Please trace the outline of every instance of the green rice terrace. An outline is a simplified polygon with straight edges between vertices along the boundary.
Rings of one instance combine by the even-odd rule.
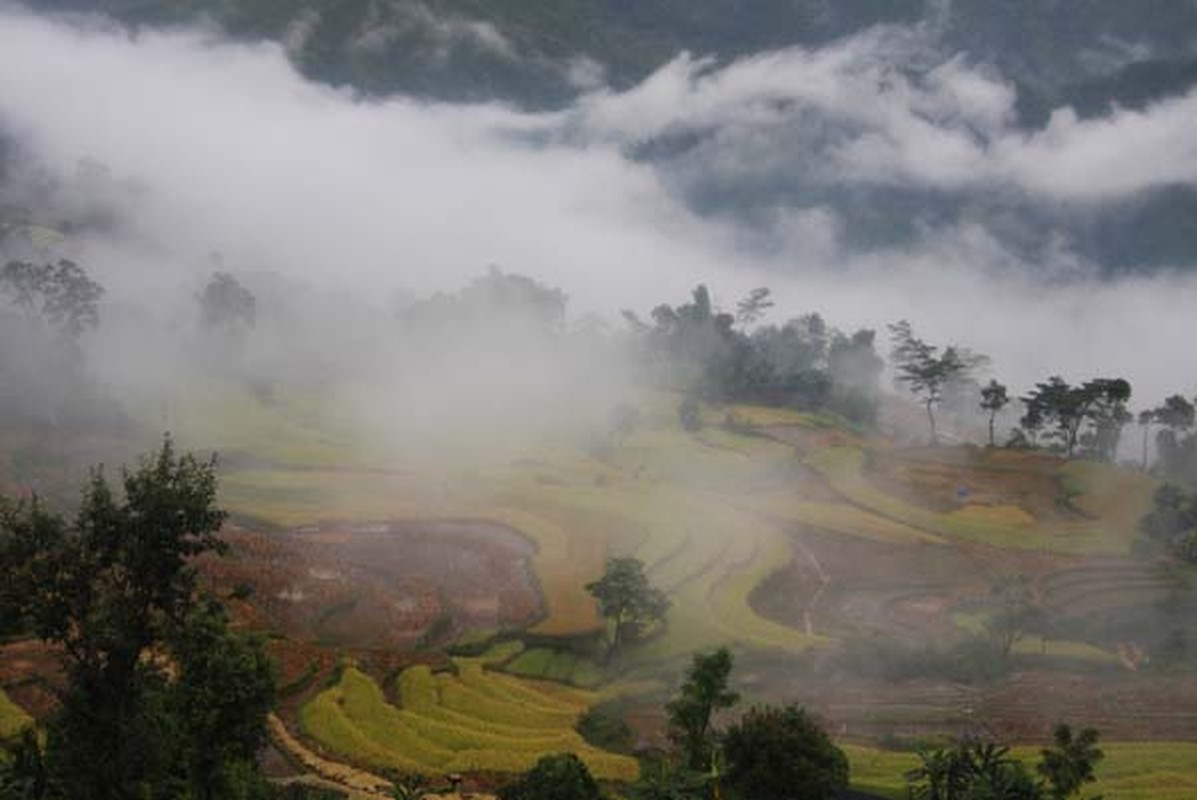
[[[261,399],[228,385],[179,386],[170,403],[180,445],[221,454],[220,500],[234,515],[225,530],[231,556],[202,560],[205,579],[228,596],[239,627],[268,634],[281,692],[268,767],[280,777],[316,779],[374,797],[386,774],[499,776],[526,771],[545,753],[574,752],[603,780],[632,781],[640,769],[627,746],[612,751],[580,734],[579,721],[592,710],[619,715],[631,725],[637,747],[664,743],[662,707],[693,653],[727,644],[737,656],[737,687],[748,701],[796,700],[816,712],[850,755],[854,787],[900,798],[915,746],[978,730],[1035,748],[1057,720],[1100,728],[1107,752],[1095,790],[1109,800],[1197,798],[1197,678],[1153,668],[1141,625],[1143,615],[1183,594],[1193,575],[1132,556],[1136,522],[1149,507],[1155,482],[1141,473],[1033,452],[969,447],[912,448],[864,435],[831,417],[755,407],[706,407],[702,431],[686,433],[677,424],[675,395],[647,393],[634,399],[644,416],[635,430],[601,447],[564,439],[517,451],[481,442],[469,458],[414,449],[399,455],[363,437],[317,392]],[[672,603],[664,626],[610,662],[597,645],[604,624],[585,585],[599,577],[609,556],[635,556]],[[64,465],[122,458],[141,442],[96,439],[62,443],[31,436],[4,441],[0,480],[9,491],[32,485],[69,487],[78,476]],[[54,677],[45,657],[24,644],[4,649],[0,734],[10,738],[47,706]],[[1052,623],[1011,635],[1009,668],[993,674],[967,660],[968,646],[992,628],[994,592],[1018,579]]]

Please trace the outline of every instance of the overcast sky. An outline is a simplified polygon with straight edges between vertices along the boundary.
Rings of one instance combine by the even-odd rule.
[[[887,28],[867,32],[819,50],[786,49],[718,67],[698,56],[680,55],[637,87],[618,93],[598,85],[559,113],[531,114],[496,105],[444,105],[399,98],[363,101],[349,92],[307,82],[292,69],[281,45],[230,43],[209,31],[128,34],[110,25],[46,20],[15,10],[0,12],[0,120],[37,164],[68,177],[85,156],[106,164],[115,178],[139,186],[121,235],[85,243],[90,265],[118,293],[175,284],[217,250],[233,269],[273,270],[324,285],[353,287],[375,297],[456,287],[494,263],[565,289],[574,315],[682,301],[691,285],[704,280],[726,307],[754,285],[771,285],[787,315],[818,309],[839,326],[876,325],[908,316],[932,340],[949,339],[994,356],[996,372],[1017,385],[1057,372],[1073,378],[1118,373],[1132,378],[1144,403],[1174,391],[1197,392],[1197,373],[1178,374],[1191,359],[1197,286],[1193,269],[1103,280],[1062,240],[1027,264],[985,226],[966,222],[922,228],[913,242],[863,254],[844,245],[851,232],[835,209],[778,200],[750,224],[733,212],[698,213],[691,194],[699,187],[753,185],[763,179],[809,186],[922,188],[1015,196],[1026,206],[1083,215],[1163,186],[1197,183],[1197,94],[1083,121],[1059,108],[1044,129],[1029,132],[1014,125],[1014,89],[1001,75],[962,56],[934,59],[920,30]],[[637,157],[638,148],[683,132],[696,142],[678,157],[652,161]]]

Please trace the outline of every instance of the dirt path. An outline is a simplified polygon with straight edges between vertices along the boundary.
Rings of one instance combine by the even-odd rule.
[[[791,541],[802,553],[815,570],[819,578],[821,586],[812,594],[803,611],[803,619],[806,635],[811,636],[815,635],[811,614],[821,597],[828,588],[831,582],[831,578],[825,570],[813,551],[802,542],[800,538],[796,537]]]
[[[317,782],[334,784],[337,789],[349,792],[350,796],[356,800],[392,800],[392,783],[381,777],[345,764],[328,760],[313,752],[291,735],[280,718],[273,714],[268,717],[269,736],[283,752],[313,774]]]

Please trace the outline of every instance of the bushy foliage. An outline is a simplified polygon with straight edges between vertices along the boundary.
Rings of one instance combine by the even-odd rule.
[[[467,330],[481,333],[501,331],[505,334],[541,336],[560,332],[564,325],[567,296],[560,289],[550,288],[528,277],[514,273],[505,273],[492,265],[486,274],[472,281],[469,285],[454,293],[439,293],[406,309],[401,316],[410,330],[430,334]]]
[[[616,709],[610,706],[596,706],[582,715],[577,724],[577,730],[587,742],[601,749],[622,752],[628,752],[635,743],[635,734]]]
[[[1104,758],[1104,753],[1096,746],[1099,739],[1097,730],[1087,727],[1075,735],[1069,725],[1058,724],[1053,731],[1053,746],[1041,751],[1041,760],[1036,770],[1047,780],[1047,795],[1054,800],[1064,800],[1077,794],[1085,784],[1095,781],[1094,766]]]
[[[1089,457],[1111,460],[1117,452],[1122,430],[1133,418],[1125,406],[1131,395],[1131,386],[1125,379],[1096,378],[1075,386],[1054,375],[1045,382],[1038,383],[1032,391],[1021,399],[1026,411],[1020,421],[1027,438],[1034,442],[1042,436],[1048,440],[1052,448],[1069,458],[1078,453]]]
[[[124,475],[120,497],[99,471],[94,474],[72,525],[33,503],[0,506],[0,600],[11,619],[19,619],[39,637],[60,647],[66,679],[60,707],[49,721],[45,755],[46,795],[101,800],[146,796],[211,798],[261,796],[252,762],[262,742],[265,716],[273,700],[273,676],[259,646],[230,634],[222,610],[214,598],[200,600],[192,558],[223,547],[215,535],[226,515],[215,506],[215,464],[177,455],[168,439],[158,452]],[[167,656],[174,663],[174,675],[166,669]]]
[[[170,650],[179,667],[171,691],[171,701],[177,715],[184,723],[179,754],[186,759],[191,785],[203,788],[201,796],[228,797],[230,772],[252,764],[265,742],[265,719],[275,703],[275,679],[273,667],[258,641],[230,634],[226,615],[220,603],[210,597],[203,600],[169,638]]]
[[[1075,735],[1069,725],[1059,723],[1053,731],[1053,746],[1041,750],[1041,758],[1035,770],[1041,778],[1037,780],[1025,764],[1011,756],[1009,748],[983,739],[965,739],[947,748],[920,751],[921,765],[906,775],[910,796],[916,800],[1066,800],[1077,795],[1084,785],[1095,780],[1094,767],[1105,755],[1096,745],[1099,737],[1095,729],[1086,729]]]
[[[922,763],[906,775],[911,798],[918,800],[1041,800],[1042,792],[1023,764],[1009,756],[1009,749],[990,742],[975,740],[964,740],[949,748],[921,751],[919,755]]]
[[[1180,559],[1197,564],[1197,496],[1171,484],[1166,484],[1155,491],[1153,508],[1140,522],[1140,531],[1146,542],[1166,549]]]
[[[0,427],[28,428],[31,424],[40,428],[58,428],[66,424],[93,429],[118,423],[123,415],[111,400],[102,397],[93,379],[87,373],[80,342],[84,334],[100,324],[99,300],[105,291],[77,263],[64,260],[52,263],[9,262],[0,268]]]
[[[647,764],[637,782],[630,787],[630,797],[634,800],[702,800],[709,796],[711,776],[681,766],[677,766],[664,759],[658,759]]]
[[[1169,396],[1159,407],[1140,412],[1139,421],[1144,430],[1144,462],[1146,467],[1147,451],[1147,436],[1153,426],[1157,429],[1155,439],[1157,456],[1156,469],[1166,478],[1186,484],[1197,486],[1197,433],[1192,432],[1197,422],[1197,405],[1180,395]]]
[[[665,706],[669,722],[669,736],[682,752],[687,768],[701,772],[709,771],[718,737],[712,727],[715,712],[733,707],[739,700],[739,694],[727,688],[734,660],[728,648],[721,648],[708,654],[696,654],[678,695]]]
[[[0,271],[0,293],[25,312],[38,315],[65,337],[76,339],[87,329],[96,327],[99,322],[97,303],[105,291],[77,263],[64,259],[54,263],[39,264],[17,261],[8,262]]]
[[[560,754],[542,757],[532,769],[518,781],[500,789],[499,800],[600,800],[603,795],[598,785],[584,763],[574,754]]]
[[[202,322],[207,329],[224,333],[238,335],[255,326],[257,317],[257,300],[251,291],[240,283],[235,276],[226,272],[215,272],[198,298]]]
[[[930,344],[916,336],[909,322],[903,320],[889,326],[892,342],[891,359],[897,374],[895,379],[923,402],[928,419],[932,444],[938,442],[935,409],[949,392],[963,384],[971,384],[973,372],[988,360],[983,356],[974,354],[963,348],[950,345],[943,348]]]
[[[663,620],[669,607],[669,601],[664,592],[650,585],[644,571],[644,563],[635,558],[624,557],[608,559],[603,576],[598,580],[587,584],[586,588],[598,602],[600,615],[611,621],[612,628],[609,654],[616,654],[625,643],[642,638],[646,632]]]
[[[734,401],[790,406],[809,411],[831,410],[853,421],[867,424],[875,421],[877,382],[884,363],[875,351],[874,331],[861,329],[849,335],[829,327],[818,314],[809,314],[779,325],[766,325],[750,331],[736,329],[737,317],[714,308],[708,288],[701,285],[695,288],[690,302],[677,306],[662,304],[652,309],[650,325],[630,312],[625,312],[642,353],[651,381],[713,401]],[[772,303],[764,288],[755,290],[738,305],[738,320],[745,329],[756,322]]]
[[[834,745],[820,725],[802,708],[792,705],[784,707],[759,707],[751,709],[739,722],[729,727],[723,739],[723,750],[726,762],[725,784],[736,796],[750,800],[826,800],[848,785],[848,761],[844,753]]]

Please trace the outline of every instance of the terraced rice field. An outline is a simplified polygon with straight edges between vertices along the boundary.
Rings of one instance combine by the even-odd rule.
[[[345,452],[339,436],[304,434],[289,445],[273,444],[268,453],[315,459],[315,464],[343,463],[345,468],[289,470],[253,467],[231,471],[223,486],[232,506],[248,515],[294,526],[322,519],[373,519],[466,517],[497,522],[515,528],[536,545],[531,558],[546,612],[530,632],[548,636],[571,636],[596,632],[602,625],[584,585],[599,575],[607,556],[631,553],[647,563],[652,580],[671,594],[675,604],[665,631],[639,655],[647,659],[667,658],[730,641],[756,647],[799,650],[821,641],[763,618],[748,603],[759,583],[794,558],[784,528],[796,524],[831,533],[887,543],[944,544],[960,539],[1013,548],[1069,552],[1116,551],[1125,548],[1088,522],[1040,524],[1016,506],[967,507],[949,514],[914,506],[872,484],[864,474],[865,452],[857,446],[817,447],[804,460],[826,487],[809,491],[792,471],[797,463],[792,445],[763,436],[737,434],[712,425],[694,437],[678,430],[666,397],[660,413],[600,460],[569,447],[546,447],[527,457],[476,471],[466,480],[432,472],[359,470],[365,456]],[[730,410],[738,420],[812,434],[817,444],[837,429],[827,421],[792,411],[740,407]],[[286,408],[275,428],[281,437],[291,436],[318,412],[301,402]],[[1077,485],[1106,479],[1101,471],[1083,470],[1071,478]],[[563,664],[543,669],[535,664],[530,674],[565,675]],[[1026,465],[994,463],[997,473]],[[827,441],[854,441],[841,435]]]
[[[503,670],[514,675],[529,678],[555,681],[588,688],[596,687],[604,681],[605,676],[601,668],[593,661],[569,652],[561,652],[546,648],[533,648],[517,655],[503,665]]]
[[[996,546],[1064,553],[1124,553],[1130,543],[1125,530],[1113,530],[1097,522],[1060,522],[1030,525],[1021,517],[1014,521],[957,514],[941,513],[915,506],[874,486],[863,473],[867,454],[857,447],[835,447],[818,452],[807,459],[807,463],[822,474],[835,489],[854,505],[885,517],[937,535]]]
[[[305,733],[327,750],[367,767],[430,776],[469,772],[519,773],[530,769],[542,755],[564,752],[576,753],[601,779],[634,780],[639,771],[634,759],[601,751],[587,744],[573,728],[580,715],[597,701],[597,695],[556,685],[531,682],[487,670],[481,659],[456,659],[456,674],[435,674],[423,665],[406,669],[398,678],[398,704],[389,703],[378,683],[352,665],[346,666],[337,684],[317,695],[302,708],[300,718]]]
[[[722,644],[738,644],[747,662],[756,651],[795,653],[884,625],[888,631],[953,636],[952,602],[985,593],[990,573],[1046,562],[1035,572],[1046,605],[1080,611],[1151,601],[1172,588],[1167,579],[1123,557],[1153,482],[1100,465],[1068,464],[1012,451],[898,450],[862,437],[833,420],[782,409],[704,409],[705,430],[689,435],[677,428],[674,395],[648,399],[642,426],[600,454],[583,441],[546,441],[524,451],[465,463],[463,453],[390,452],[338,421],[320,396],[297,393],[266,403],[224,386],[187,386],[171,400],[161,425],[175,430],[182,446],[223,451],[221,501],[242,519],[296,530],[398,520],[472,520],[505,526],[523,537],[544,614],[490,620],[482,607],[466,609],[463,637],[481,641],[506,625],[549,638],[594,634],[603,625],[584,586],[600,574],[608,556],[630,554],[645,560],[652,582],[668,591],[674,605],[659,635],[626,654],[624,683],[602,685],[603,696],[670,692],[680,658]],[[301,730],[328,755],[368,769],[428,773],[525,770],[544,752],[576,751],[603,777],[626,779],[636,773],[634,761],[589,747],[573,729],[576,718],[600,696],[574,687],[599,685],[612,676],[590,661],[546,646],[457,662],[455,675],[413,667],[400,674],[393,701],[368,674],[349,665],[335,685],[316,694],[300,709]],[[1049,657],[1096,665],[1098,677],[1073,693],[1063,711],[1106,714],[1102,722],[1133,721],[1113,735],[1187,738],[1192,719],[1155,696],[1139,702],[1144,676],[1125,671],[1126,687],[1107,691],[1109,676],[1120,669],[1117,653],[1078,641],[1048,641]],[[808,704],[828,703],[830,721],[852,722],[854,735],[875,735],[896,730],[956,730],[968,722],[961,709],[978,701],[971,690],[937,684],[849,696],[821,697],[821,686],[809,686]],[[988,498],[982,504],[923,503],[877,479],[869,459],[879,455],[940,487],[967,457],[1000,484],[1002,475],[1038,469],[1035,480],[1058,487],[1072,507],[1054,516],[1039,505]],[[1111,745],[1100,789],[1111,800],[1197,798],[1189,765],[1197,761],[1192,745]],[[1013,680],[985,710],[1019,737],[1041,736],[1044,710],[1027,707],[1045,695],[1046,672]],[[766,580],[792,564],[806,583],[798,601],[820,594],[818,609],[791,608],[784,625],[759,613],[748,601]],[[911,755],[859,748],[853,758],[859,785],[897,791]],[[327,565],[304,563],[309,585],[332,583]],[[1025,664],[1045,643],[1025,639],[1016,646]],[[759,432],[720,428],[727,412]],[[10,707],[0,698],[0,734]]]
[[[1045,578],[1042,586],[1044,604],[1060,613],[1083,614],[1110,608],[1131,605],[1142,605],[1163,600],[1169,591],[1177,587],[1177,579],[1152,565],[1120,560],[1112,560],[1104,563],[1098,562],[1059,571]]]

